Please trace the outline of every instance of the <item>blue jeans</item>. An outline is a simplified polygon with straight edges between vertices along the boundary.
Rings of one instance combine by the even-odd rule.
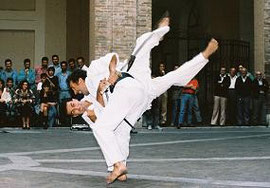
[[[201,123],[202,121],[201,115],[200,114],[200,110],[199,106],[198,99],[197,95],[194,95],[194,99],[193,110],[197,123]]]
[[[57,113],[56,106],[51,106],[48,111],[48,125],[49,127],[53,127],[54,126]]]
[[[59,94],[59,99],[60,103],[61,103],[63,99],[71,98],[71,96],[69,92],[70,91],[60,91]]]
[[[188,117],[187,123],[190,124],[192,123],[192,108],[194,104],[194,96],[196,95],[188,94],[182,94],[181,97],[181,103],[179,119],[179,124],[183,124],[184,123],[184,119],[186,112]]]

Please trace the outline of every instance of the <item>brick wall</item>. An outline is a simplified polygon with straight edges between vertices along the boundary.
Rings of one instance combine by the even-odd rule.
[[[270,0],[264,0],[265,5],[264,10],[264,54],[265,72],[266,78],[270,84]],[[270,96],[268,93],[268,116],[270,116],[270,104],[269,99],[270,101]]]
[[[150,0],[95,0],[95,15],[94,24],[95,40],[89,40],[96,42],[93,46],[95,50],[91,50],[94,54],[93,58],[97,58],[104,55],[109,52],[113,51],[117,52],[122,60],[128,58],[134,46],[137,35],[151,30],[151,25],[152,21],[151,17],[152,13],[152,1]]]

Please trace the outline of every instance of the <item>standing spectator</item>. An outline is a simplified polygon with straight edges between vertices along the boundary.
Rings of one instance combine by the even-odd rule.
[[[238,67],[238,71],[237,75],[238,77],[241,76],[242,72],[242,71],[245,67],[244,66],[240,64]],[[247,76],[253,81],[254,80],[254,76],[249,72],[247,72]]]
[[[60,108],[62,104],[62,101],[65,99],[71,98],[71,96],[69,90],[70,90],[69,86],[67,82],[68,77],[70,74],[70,73],[67,69],[67,63],[66,61],[62,61],[61,64],[61,69],[62,71],[57,75],[59,83],[59,98]],[[69,124],[69,123],[66,116],[63,116],[63,113],[60,113],[59,116],[60,121],[61,125]]]
[[[12,78],[8,78],[6,84],[6,91],[9,92],[11,99],[7,104],[7,108],[6,115],[7,113],[7,118],[10,119],[14,118],[15,114],[15,107],[12,99],[13,99],[15,92],[13,81],[13,79]]]
[[[228,113],[227,113],[229,118],[226,118],[229,120],[229,124],[232,125],[236,125],[237,123],[237,107],[236,109],[237,103],[237,96],[235,86],[237,77],[236,73],[236,69],[235,68],[231,68],[229,73],[230,83],[230,84],[228,92]]]
[[[199,88],[197,88],[195,92],[194,99],[194,103],[192,109],[192,113],[193,111],[196,120],[196,124],[198,125],[202,124],[202,119],[200,111],[199,103],[198,99],[198,95],[197,97],[199,90]]]
[[[157,99],[156,99],[152,101],[152,105],[151,109],[147,110],[143,115],[143,123],[146,123],[147,127],[148,130],[157,129],[160,131],[164,130],[163,129],[163,128],[159,126],[159,118],[158,113],[159,111],[157,107],[158,106],[157,103],[158,103]]]
[[[219,124],[221,125],[225,125],[226,115],[226,109],[228,93],[228,89],[230,85],[230,78],[227,76],[225,67],[221,67],[220,72],[220,73],[215,80],[215,84],[216,86],[214,96],[214,106],[211,121],[211,125],[217,125],[219,119]]]
[[[167,117],[167,105],[168,95],[167,91],[162,94],[162,95],[158,97],[158,107],[160,111],[159,113],[160,119],[160,124],[161,126],[165,126],[166,125]],[[164,63],[160,63],[159,68],[158,76],[164,76],[166,74],[165,71],[165,65]]]
[[[237,98],[238,102],[237,103],[238,115],[237,120],[238,118],[238,124],[241,125],[247,125],[249,124],[250,116],[250,107],[252,88],[252,81],[247,75],[247,69],[245,68],[243,68],[241,74],[236,80],[235,88],[237,93]]]
[[[36,89],[35,82],[35,72],[34,70],[30,68],[31,64],[31,63],[30,59],[24,59],[24,69],[21,69],[19,72],[18,77],[18,81],[19,83],[24,80],[27,80],[29,84],[30,89],[33,91]]]
[[[192,122],[192,108],[194,104],[194,97],[196,90],[199,86],[197,79],[193,78],[182,90],[181,101],[180,113],[179,118],[179,124],[177,127],[178,129],[183,125],[184,121],[185,114],[187,113],[187,118],[188,116],[187,122],[188,126],[190,126]]]
[[[57,75],[59,84],[59,100],[61,104],[62,100],[66,99],[71,97],[69,91],[69,85],[67,83],[67,79],[70,74],[71,73],[67,70],[68,66],[67,68],[67,63],[66,61],[62,61],[61,64],[61,72]]]
[[[48,128],[48,115],[50,111],[54,111],[52,112],[56,113],[56,108],[55,108],[57,101],[57,100],[54,96],[51,90],[50,91],[50,86],[49,82],[44,82],[44,84],[42,86],[42,90],[40,92],[40,111],[42,115],[42,120],[43,128],[46,129]],[[50,128],[52,125],[53,124],[50,124]]]
[[[1,78],[5,83],[7,80],[7,78],[12,78],[14,82],[15,86],[17,83],[17,71],[12,69],[12,61],[10,59],[6,59],[5,62],[5,70],[3,70],[1,74]]]
[[[180,107],[181,99],[181,87],[177,86],[172,86],[172,120],[171,125],[173,126],[177,126],[178,124],[179,111]],[[180,66],[176,65],[174,66],[174,70],[178,69],[179,67]]]
[[[41,78],[41,74],[43,73],[47,73],[48,65],[49,60],[48,57],[42,57],[41,62],[41,66],[37,66],[35,69],[35,78],[36,86],[39,82],[40,84]]]
[[[77,61],[77,67],[80,69],[87,71],[88,68],[85,64],[85,59],[82,57],[78,57],[76,61]]]
[[[259,71],[257,71],[255,80],[253,82],[253,89],[254,87],[253,95],[254,99],[253,97],[254,104],[253,102],[254,107],[253,120],[254,124],[258,125],[263,124],[261,125],[266,125],[266,110],[267,98],[267,94],[269,87],[267,80],[262,77],[262,73]]]
[[[15,92],[14,98],[14,102],[20,113],[22,119],[23,125],[22,129],[30,129],[30,118],[32,115],[33,109],[33,105],[35,97],[32,91],[29,87],[29,84],[27,80],[25,80],[20,83],[19,87]]]
[[[75,59],[74,58],[70,58],[68,61],[68,65],[69,69],[68,67],[69,72],[73,73],[72,72],[77,69],[76,68]]]
[[[59,56],[57,55],[53,55],[52,58],[52,64],[53,62],[52,66],[54,67],[55,71],[54,75],[56,75],[61,72],[61,68],[59,62]]]

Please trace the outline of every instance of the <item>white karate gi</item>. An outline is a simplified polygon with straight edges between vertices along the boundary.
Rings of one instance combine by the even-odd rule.
[[[205,66],[208,60],[204,58],[202,54],[200,54],[176,70],[171,72],[164,76],[153,79],[151,79],[151,72],[149,64],[150,52],[152,48],[158,44],[161,37],[169,31],[169,27],[162,27],[150,33],[145,34],[138,38],[135,49],[143,42],[142,38],[147,38],[147,36],[153,34],[151,38],[143,47],[137,55],[133,65],[129,72],[134,78],[126,78],[117,83],[114,89],[114,93],[110,97],[107,105],[101,112],[94,125],[92,126],[93,132],[102,151],[105,159],[108,166],[112,166],[117,162],[127,160],[128,149],[130,137],[129,132],[123,133],[123,139],[125,143],[125,147],[122,147],[119,143],[115,131],[120,128],[124,118],[126,118],[133,126],[137,120],[150,105],[152,100],[174,85],[184,86]],[[90,92],[95,96],[96,89],[94,89],[96,84],[94,80],[93,72],[90,72],[93,61],[88,70],[88,75],[85,81]],[[105,62],[107,67],[105,71],[108,71],[110,61],[113,54],[110,54],[96,61],[100,65]],[[107,58],[108,62],[102,61]],[[125,150],[123,153],[123,148],[127,148]],[[99,73],[102,69],[98,69]]]

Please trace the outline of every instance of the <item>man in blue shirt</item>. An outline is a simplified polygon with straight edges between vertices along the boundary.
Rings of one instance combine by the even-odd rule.
[[[12,69],[12,63],[11,59],[6,59],[5,62],[5,70],[3,70],[1,74],[1,78],[6,84],[7,78],[12,78],[14,82],[15,86],[17,83],[17,71]]]
[[[30,88],[33,90],[35,90],[36,86],[35,88],[35,72],[34,70],[30,68],[31,64],[30,58],[29,60],[28,58],[24,60],[24,69],[22,69],[19,71],[18,78],[18,82],[20,82],[24,80],[27,80],[29,83]]]
[[[63,99],[70,98],[69,85],[67,83],[67,79],[70,74],[70,72],[66,69],[68,68],[67,63],[66,61],[62,61],[61,64],[61,69],[62,71],[56,75],[58,77],[59,87],[59,98],[60,104]]]
[[[63,61],[59,64],[61,64],[61,72],[57,74],[59,85],[59,98],[60,108],[63,100],[66,99],[71,98],[69,85],[67,83],[68,76],[71,74],[67,69],[68,69],[68,65],[66,61]],[[68,121],[67,117],[60,113],[59,114],[59,118],[61,125],[67,125],[71,123]]]
[[[49,66],[52,67],[50,66],[54,67],[55,71],[55,74],[53,75],[57,76],[61,71],[61,68],[59,62],[59,56],[57,55],[53,55],[52,58],[52,65]]]

